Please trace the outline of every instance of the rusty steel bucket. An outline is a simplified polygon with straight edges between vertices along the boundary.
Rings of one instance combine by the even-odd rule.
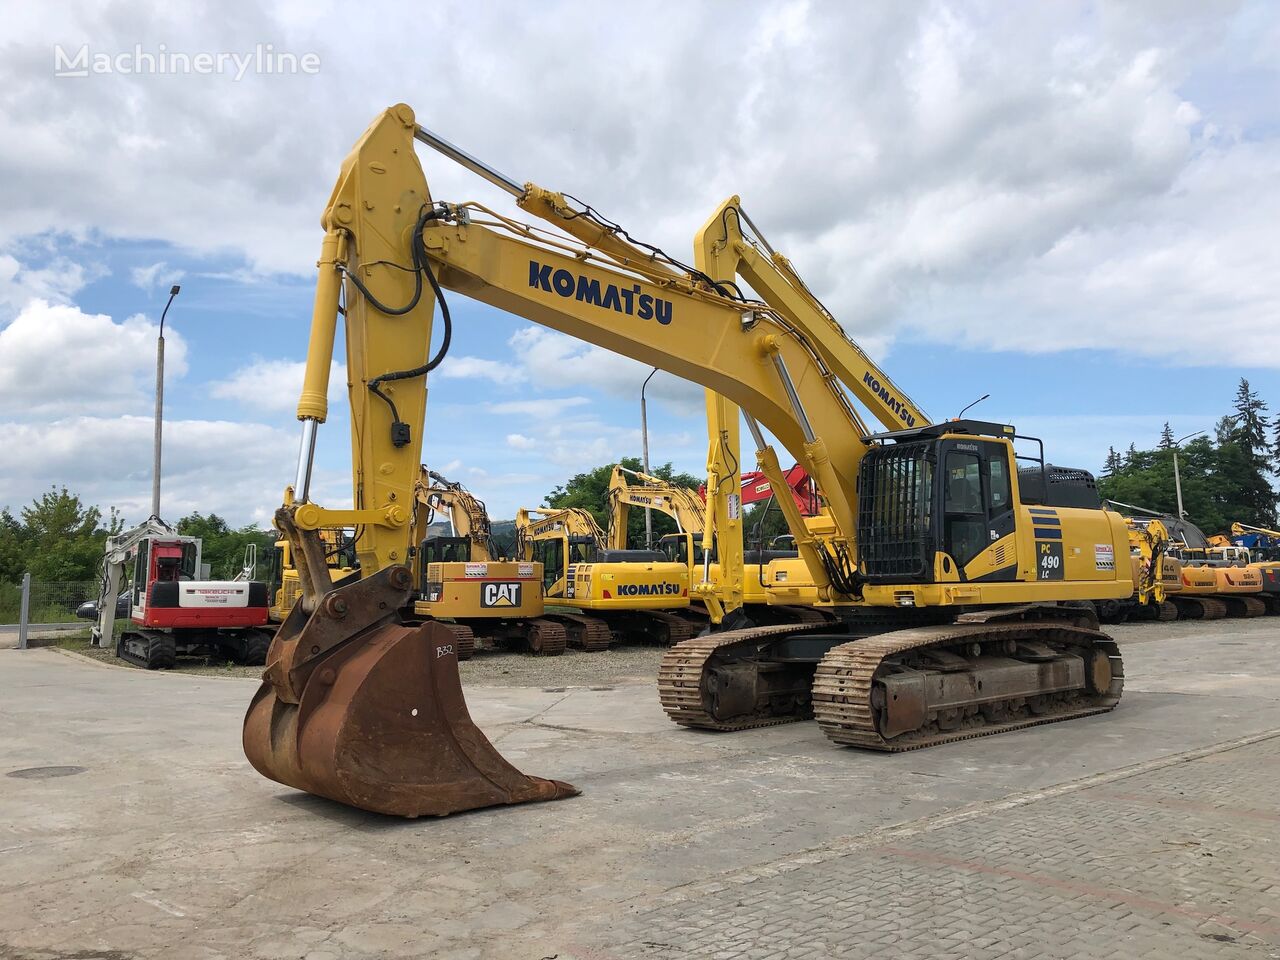
[[[273,641],[263,682],[250,705],[244,721],[243,743],[246,756],[259,773],[280,783],[365,810],[404,817],[439,816],[488,806],[560,799],[580,793],[571,784],[524,775],[504,759],[472,721],[462,693],[453,634],[439,623],[405,625],[394,615],[408,579],[405,568],[394,568],[328,594],[309,618],[296,606]]]

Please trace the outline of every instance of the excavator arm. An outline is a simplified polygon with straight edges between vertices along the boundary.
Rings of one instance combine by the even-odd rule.
[[[423,476],[415,487],[415,499],[427,509],[427,515],[416,524],[420,536],[436,511],[447,512],[455,537],[470,540],[472,561],[489,562],[494,560],[491,538],[491,523],[484,503],[459,482],[450,481],[435,471],[427,471],[423,468]]]

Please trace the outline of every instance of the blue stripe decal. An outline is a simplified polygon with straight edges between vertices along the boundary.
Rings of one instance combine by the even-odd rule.
[[[1061,522],[1059,517],[1053,516],[1044,516],[1036,515],[1032,518],[1034,524],[1040,524],[1048,526],[1060,526]]]
[[[1061,530],[1057,529],[1041,528],[1034,528],[1034,536],[1037,540],[1041,539],[1052,540],[1062,540],[1062,535]]]
[[[1029,508],[1029,512],[1033,515],[1056,516],[1056,510],[1037,508]]]

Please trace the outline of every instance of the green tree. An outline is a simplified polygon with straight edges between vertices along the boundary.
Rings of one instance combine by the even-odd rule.
[[[100,570],[106,537],[121,531],[123,525],[119,514],[112,508],[105,522],[101,511],[97,506],[87,506],[64,487],[54,487],[21,511],[21,530],[14,530],[15,520],[5,512],[5,532],[1,537],[7,554],[14,542],[21,544],[21,554],[25,567],[36,581],[78,581],[96,579]]]
[[[1113,476],[1123,469],[1123,461],[1120,454],[1115,450],[1114,446],[1110,446],[1104,464],[1103,477],[1108,477]]]
[[[1271,448],[1267,438],[1267,429],[1271,422],[1266,415],[1267,405],[1250,386],[1249,381],[1245,378],[1241,378],[1233,405],[1236,412],[1231,438],[1239,445],[1247,458],[1257,463],[1270,458]]]
[[[779,535],[790,533],[784,516],[775,501],[766,500],[747,507],[743,513],[743,529],[744,545],[746,549],[768,549],[772,540]]]
[[[237,529],[230,527],[226,520],[215,513],[206,515],[196,512],[179,520],[177,527],[179,533],[200,538],[202,542],[202,559],[210,568],[210,576],[215,579],[232,579],[240,573],[246,548],[249,544],[257,544],[258,576],[263,578],[273,556],[276,535],[250,525]]]
[[[1174,446],[1175,440],[1170,424],[1167,420],[1163,426],[1161,433],[1160,440],[1158,444],[1158,449],[1169,449]]]
[[[0,583],[18,583],[27,568],[27,559],[29,552],[25,527],[5,508],[0,514]]]
[[[577,507],[588,510],[603,528],[607,528],[609,519],[608,491],[613,464],[606,464],[575,476],[553,489],[546,499],[547,505],[557,508]],[[677,473],[669,462],[648,471],[653,475],[677,485],[696,490],[702,481],[691,474],[683,472]],[[628,523],[628,544],[634,546],[644,545],[644,509],[631,509]],[[657,511],[652,512],[652,525],[654,538],[677,531],[673,519]],[[618,462],[625,468],[637,471],[642,470],[641,459],[634,457],[623,457]]]

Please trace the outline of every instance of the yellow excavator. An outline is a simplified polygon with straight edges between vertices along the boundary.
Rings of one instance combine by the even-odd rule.
[[[1118,623],[1128,621],[1171,621],[1178,619],[1178,607],[1170,597],[1182,591],[1180,561],[1168,554],[1169,539],[1167,529],[1160,520],[1153,518],[1134,519],[1126,518],[1129,540],[1129,559],[1135,591],[1128,599],[1095,601],[1100,620],[1105,623]]]
[[[274,543],[278,553],[280,568],[280,587],[275,591],[269,611],[269,619],[275,623],[283,622],[303,592],[297,569],[292,560],[292,550],[288,539],[283,536]],[[355,573],[356,569],[352,562],[349,540],[344,529],[319,529],[318,535],[324,547],[326,562],[330,569],[330,577],[335,582],[340,582]],[[286,487],[283,503],[293,504],[294,495],[292,487]]]
[[[610,548],[623,549],[627,546],[627,531],[632,507],[657,510],[675,520],[678,531],[660,537],[655,547],[670,559],[688,566],[691,597],[696,601],[699,620],[723,623],[724,615],[723,592],[740,596],[739,610],[742,615],[735,623],[823,622],[828,618],[811,606],[792,606],[773,602],[765,586],[765,572],[771,561],[799,557],[796,550],[751,549],[743,551],[742,583],[732,591],[723,591],[721,566],[717,557],[717,547],[722,535],[707,518],[713,512],[695,491],[647,474],[615,465],[612,470],[608,496],[610,518],[608,536]],[[718,429],[712,417],[713,457]],[[740,522],[732,534],[743,535]],[[717,401],[713,394],[707,401],[714,406]],[[816,590],[807,600],[816,602]]]
[[[414,527],[424,534],[437,514],[448,515],[452,535],[427,537],[418,544],[417,564],[423,578],[413,611],[418,615],[448,622],[454,631],[459,659],[469,659],[479,639],[495,647],[519,647],[544,656],[562,655],[568,641],[566,630],[558,620],[545,616],[541,565],[524,559],[505,560],[492,549],[491,525],[484,503],[462,485],[425,468],[414,490],[419,513]]]
[[[658,676],[661,704],[677,724],[733,731],[813,716],[835,743],[894,752],[1110,711],[1121,697],[1124,670],[1117,645],[1099,629],[1090,601],[1133,594],[1126,526],[1073,478],[1047,467],[1037,442],[1004,425],[964,419],[935,424],[848,337],[732,198],[715,210],[697,235],[692,266],[636,239],[588,205],[497,172],[419,125],[407,104],[380,114],[351,149],[321,221],[325,230],[299,418],[303,425],[296,504],[277,513],[277,524],[295,546],[305,594],[273,641],[264,680],[245,718],[245,753],[264,776],[356,806],[409,816],[572,795],[568,784],[527,777],[504,762],[465,714],[450,635],[437,624],[406,621],[413,594],[411,501],[424,418],[426,376],[446,355],[451,325],[446,289],[699,383],[742,410],[756,444],[758,465],[777,490],[786,486],[770,433],[814,479],[830,513],[831,533],[813,532],[785,496],[778,499],[830,624],[752,626],[684,641],[667,651]],[[325,400],[339,306],[345,319],[352,414],[355,508],[336,518],[308,501],[316,428],[326,417]],[[512,194],[543,226],[523,223],[479,204],[433,200],[414,148],[421,141]],[[361,581],[336,588],[329,581],[314,530],[354,522],[360,524]],[[725,537],[719,552],[727,610],[741,605],[741,538]],[[718,531],[732,520],[727,496],[710,497]],[[441,348],[428,356],[434,310],[443,320]],[[870,430],[854,401],[885,428]]]
[[[1265,604],[1268,614],[1280,614],[1280,532],[1270,529],[1237,521],[1232,523],[1229,538],[1221,535],[1210,538],[1211,553],[1227,560],[1228,551],[1232,552],[1230,561],[1255,569],[1263,582],[1259,598]]]
[[[560,617],[573,637],[580,631],[586,649],[603,649],[598,640],[602,627],[611,642],[639,641],[668,645],[693,637],[695,626],[683,615],[690,607],[689,576],[687,568],[656,551],[611,549],[606,535],[589,512],[580,508],[519,508],[516,518],[517,555],[523,559],[542,563],[547,601],[556,608],[547,615]],[[565,608],[574,608],[578,613],[569,613]]]

